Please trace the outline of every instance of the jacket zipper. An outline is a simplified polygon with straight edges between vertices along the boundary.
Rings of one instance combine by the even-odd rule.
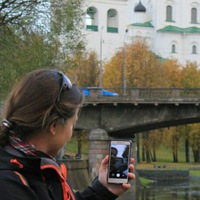
[[[22,164],[16,159],[10,159],[10,163],[17,164],[19,168],[23,168],[23,164]]]

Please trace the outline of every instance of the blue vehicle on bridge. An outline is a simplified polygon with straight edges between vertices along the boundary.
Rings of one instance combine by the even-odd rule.
[[[86,96],[91,96],[91,92],[94,91],[98,91],[98,95],[101,96],[114,96],[112,97],[117,96],[119,96],[119,94],[115,92],[108,91],[102,88],[96,87],[88,87],[86,88],[82,88],[83,94]]]

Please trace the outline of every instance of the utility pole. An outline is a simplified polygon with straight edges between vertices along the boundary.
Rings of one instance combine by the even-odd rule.
[[[104,27],[102,26],[100,30],[100,62],[99,77],[99,88],[102,88],[102,80],[103,68],[102,64],[103,66],[102,61],[102,45],[103,41],[102,36],[102,31]]]
[[[123,72],[123,95],[126,96],[126,41],[125,43],[126,36],[128,32],[128,29],[125,30],[124,39],[124,44],[123,59],[123,68],[122,66]]]

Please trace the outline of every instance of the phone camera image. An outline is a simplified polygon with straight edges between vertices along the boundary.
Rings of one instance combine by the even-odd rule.
[[[108,181],[114,183],[123,183],[127,182],[128,178],[127,176],[128,172],[129,161],[130,155],[130,142],[122,142],[117,141],[119,142],[111,142],[110,149],[110,157],[109,168]]]

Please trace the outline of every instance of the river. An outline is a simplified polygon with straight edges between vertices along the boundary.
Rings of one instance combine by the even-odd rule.
[[[200,180],[191,179],[191,180],[185,182],[181,181],[173,182],[166,182],[160,183],[162,182],[150,184],[148,188],[143,189],[139,189],[136,193],[137,196],[136,199],[141,200],[200,200]]]
[[[119,198],[117,199],[124,200],[200,200],[200,179],[192,179],[188,181],[164,182],[154,183],[150,184],[148,188],[142,188],[136,189],[136,190],[132,188],[131,191],[126,192],[126,193]]]

